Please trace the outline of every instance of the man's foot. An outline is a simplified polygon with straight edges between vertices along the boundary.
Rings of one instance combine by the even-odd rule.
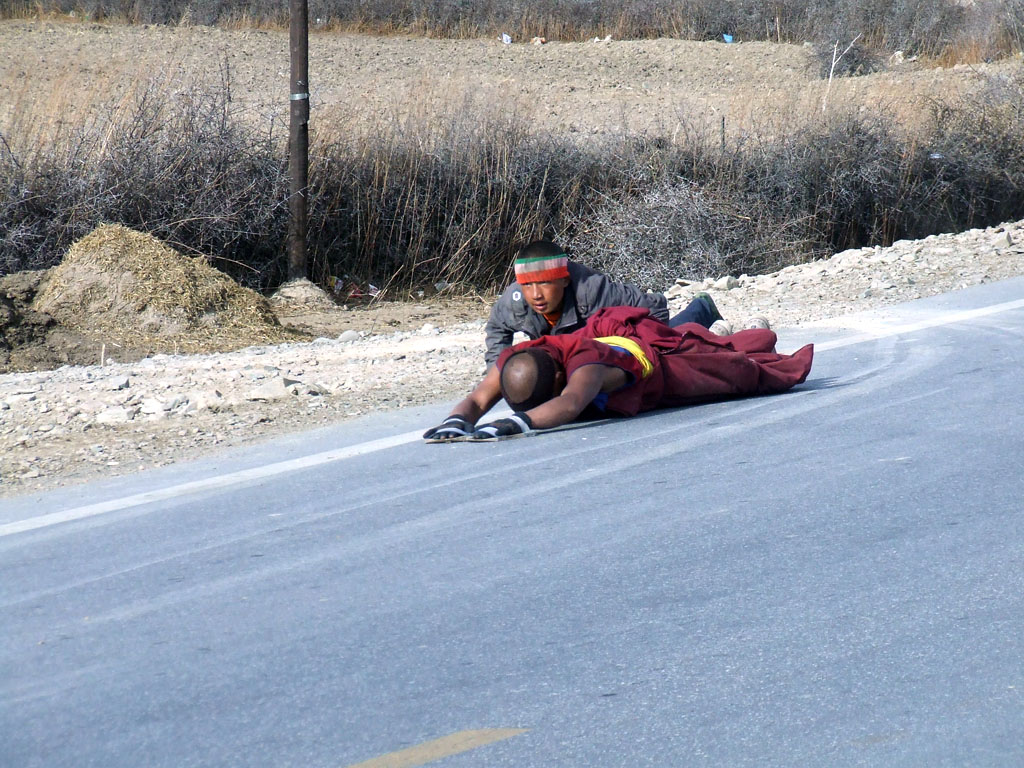
[[[723,319],[716,320],[710,327],[709,331],[714,334],[722,336],[727,335],[731,335],[733,332],[732,326],[728,322]]]
[[[745,328],[748,329],[763,329],[770,330],[771,327],[768,320],[762,316],[755,316],[749,320]]]
[[[712,323],[723,320],[723,316],[722,316],[710,295],[706,292],[701,291],[694,294],[694,299],[699,299],[706,304],[711,314]]]

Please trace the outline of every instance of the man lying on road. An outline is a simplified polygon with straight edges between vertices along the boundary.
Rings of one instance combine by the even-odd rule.
[[[541,337],[506,349],[473,392],[460,402],[445,421],[423,434],[426,440],[443,441],[460,439],[491,440],[564,425],[585,412],[630,417],[639,412],[737,396],[783,392],[804,381],[811,368],[814,345],[807,345],[790,356],[775,352],[776,334],[769,329],[748,329],[726,336],[717,336],[693,322],[672,328],[652,317],[646,308],[614,307],[597,311],[582,329],[571,334]],[[480,426],[475,423],[503,397],[513,410],[513,416]]]

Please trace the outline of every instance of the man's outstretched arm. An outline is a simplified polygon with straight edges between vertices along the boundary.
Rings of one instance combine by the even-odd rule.
[[[563,425],[578,417],[602,390],[605,384],[606,375],[611,371],[619,371],[608,366],[595,364],[583,366],[574,371],[563,391],[557,396],[528,411],[527,415],[534,429],[547,429]]]
[[[456,405],[447,419],[437,426],[424,433],[424,439],[453,439],[471,434],[478,419],[485,413],[490,410],[501,397],[500,386],[500,371],[493,365],[483,379],[466,398]]]
[[[584,366],[574,371],[563,391],[556,397],[526,412],[517,412],[511,416],[477,427],[471,436],[472,440],[490,440],[522,434],[535,429],[547,429],[563,425],[575,419],[603,389],[616,389],[626,381],[625,371],[614,367],[594,364]]]

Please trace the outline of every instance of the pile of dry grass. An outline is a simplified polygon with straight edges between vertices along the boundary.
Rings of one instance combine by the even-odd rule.
[[[74,243],[61,264],[51,270],[33,301],[33,309],[51,315],[61,325],[98,341],[156,352],[205,352],[224,351],[256,344],[273,344],[305,338],[281,326],[266,299],[200,260],[187,257],[148,234],[138,232],[123,226],[106,224]]]

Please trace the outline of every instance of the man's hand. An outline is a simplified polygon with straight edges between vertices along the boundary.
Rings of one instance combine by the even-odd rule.
[[[423,439],[434,441],[449,441],[469,436],[475,429],[474,424],[469,421],[462,416],[457,414],[453,414],[446,419],[439,425],[428,430],[423,435]]]
[[[469,437],[469,441],[494,441],[504,438],[519,436],[533,431],[533,424],[525,412],[516,412],[509,417],[479,426]]]

